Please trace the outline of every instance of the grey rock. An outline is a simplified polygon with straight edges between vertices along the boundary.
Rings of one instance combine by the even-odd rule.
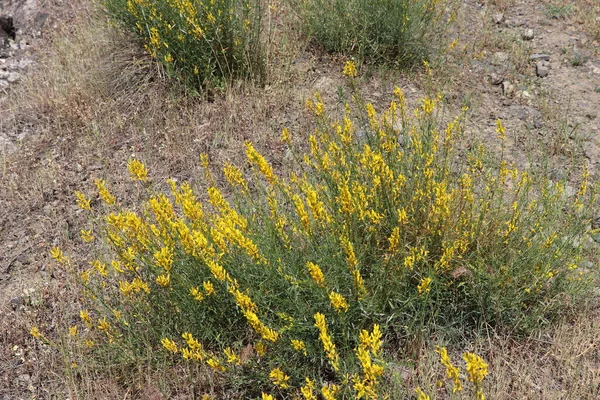
[[[500,85],[503,81],[504,80],[502,76],[498,74],[494,73],[492,73],[489,75],[489,79],[492,85]]]
[[[508,53],[502,52],[496,52],[495,54],[494,52],[493,59],[494,63],[499,64],[505,63],[509,58],[509,57]]]
[[[493,15],[492,19],[495,24],[502,24],[500,23],[504,22],[505,17],[503,13],[497,13]]]
[[[550,59],[550,55],[546,54],[536,53],[530,56],[530,60],[535,61],[549,61]]]
[[[549,75],[549,68],[542,62],[538,62],[536,65],[536,75],[543,78]]]
[[[533,29],[528,29],[523,32],[522,32],[521,36],[523,40],[528,41],[532,40],[534,37],[534,33]]]
[[[509,81],[503,81],[502,84],[502,90],[505,97],[509,97],[513,95],[515,90],[514,85]]]
[[[16,311],[19,307],[23,306],[24,302],[24,301],[23,297],[19,296],[10,299],[9,304],[13,310],[14,311]]]
[[[15,72],[11,72],[7,78],[7,81],[10,83],[14,83],[20,80],[21,76],[19,73]]]

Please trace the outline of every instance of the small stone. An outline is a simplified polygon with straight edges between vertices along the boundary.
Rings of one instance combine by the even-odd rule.
[[[15,297],[10,300],[9,303],[12,309],[15,310],[24,304],[23,297],[19,296],[17,297]]]
[[[505,97],[509,97],[513,95],[514,93],[514,85],[509,81],[503,81],[502,84],[502,90]]]
[[[20,74],[15,72],[11,72],[8,77],[7,80],[9,83],[14,83],[20,80]]]
[[[492,85],[500,85],[503,81],[503,77],[495,73],[491,73],[489,76],[489,79]]]
[[[9,84],[6,80],[0,80],[0,89],[6,88],[10,85]]]
[[[499,24],[500,24],[504,21],[505,17],[503,13],[496,13],[492,18],[494,23],[498,25]]]
[[[546,54],[542,54],[537,53],[530,55],[530,60],[535,61],[549,61],[550,59],[550,55]]]
[[[549,68],[543,63],[542,62],[538,62],[536,65],[536,75],[539,77],[543,78],[549,75]]]
[[[502,64],[506,62],[509,58],[509,57],[508,53],[502,52],[495,52],[493,56],[493,60],[495,64]]]
[[[528,29],[523,32],[522,32],[521,36],[523,40],[528,41],[532,40],[534,37],[534,33],[533,29]]]

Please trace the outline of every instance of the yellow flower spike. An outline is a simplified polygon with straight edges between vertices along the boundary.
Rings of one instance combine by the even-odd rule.
[[[207,364],[212,368],[217,371],[221,372],[225,372],[226,370],[227,369],[223,366],[221,364],[216,358],[212,358],[212,357],[207,360]]]
[[[106,183],[104,180],[100,179],[96,179],[95,184],[101,197],[107,205],[112,205],[116,204],[116,197],[110,193],[110,192],[106,187]]]
[[[257,150],[256,150],[251,142],[246,142],[245,146],[246,148],[246,154],[248,159],[250,163],[256,166],[259,170],[265,177],[270,184],[277,183],[278,179],[273,170],[271,166]]]
[[[462,383],[459,376],[459,369],[453,365],[451,360],[445,347],[441,347],[437,346],[436,352],[440,355],[440,363],[446,367],[446,373],[447,377],[453,380],[453,393],[462,390]]]
[[[214,294],[215,292],[214,286],[213,286],[212,282],[208,281],[204,281],[203,284],[203,286],[205,293],[206,296],[210,296]]]
[[[306,356],[307,356],[307,352],[305,343],[304,342],[300,340],[292,339],[291,342],[291,344],[294,350],[302,353]]]
[[[329,294],[329,298],[332,305],[335,309],[336,311],[341,312],[347,312],[349,308],[348,304],[346,300],[343,295],[340,294],[333,291]]]
[[[355,78],[357,75],[357,71],[356,64],[352,61],[348,61],[347,60],[344,66],[343,71],[344,76],[351,78]]]
[[[271,395],[263,392],[261,395],[261,399],[264,400],[275,400],[275,398]]]
[[[254,348],[258,356],[263,356],[266,354],[267,348],[266,344],[262,341],[258,341],[254,346]]]
[[[95,238],[92,232],[92,230],[83,230],[83,228],[80,232],[81,239],[86,243],[90,243],[90,242],[94,241]]]
[[[173,254],[171,250],[167,247],[163,247],[158,251],[154,253],[154,257],[156,262],[158,266],[163,267],[166,272],[170,272],[172,266],[173,260]]]
[[[429,396],[424,392],[422,391],[420,387],[416,387],[415,391],[417,395],[417,400],[430,400],[430,396]]]
[[[315,323],[315,327],[317,327],[319,331],[319,337],[323,345],[324,350],[334,370],[339,371],[339,356],[337,353],[335,345],[332,340],[329,334],[324,314],[318,313],[314,314]]]
[[[288,128],[284,128],[282,131],[281,136],[281,141],[284,142],[290,142],[291,138],[290,132]]]
[[[289,381],[290,377],[283,372],[280,368],[276,368],[271,371],[269,376],[271,380],[274,385],[283,389],[285,389],[289,388]]]
[[[314,282],[319,286],[324,288],[326,285],[324,274],[318,265],[309,261],[305,264]]]
[[[77,336],[78,332],[78,327],[75,325],[71,327],[69,327],[68,332],[69,336]]]
[[[430,292],[430,285],[432,281],[433,280],[429,277],[428,277],[426,278],[421,279],[420,283],[417,287],[417,292],[418,290],[419,295],[422,295]]]
[[[249,190],[247,181],[245,179],[241,171],[235,166],[231,164],[227,163],[223,169],[224,174],[227,180],[230,185],[240,187],[246,191]]]
[[[54,247],[50,252],[52,257],[59,263],[64,265],[68,263],[68,258],[67,258],[59,247]]]
[[[129,160],[127,165],[131,178],[131,179],[146,182],[148,181],[148,171],[145,166],[142,162],[136,159]]]
[[[75,191],[74,194],[76,198],[76,202],[77,206],[84,210],[91,210],[91,200],[86,197],[83,193],[79,191]]]
[[[334,384],[330,384],[332,385],[324,386],[322,387],[321,392],[322,395],[324,400],[336,400],[336,396],[340,390],[341,390],[339,386]]]
[[[163,338],[161,341],[162,346],[168,351],[174,353],[174,354],[178,352],[179,348],[178,350],[177,344],[173,341],[167,338]]]
[[[160,275],[156,277],[156,283],[160,286],[165,287],[169,286],[170,282],[170,274],[165,274],[167,275]]]
[[[228,347],[224,350],[224,354],[226,355],[228,363],[233,364],[239,365],[241,364],[241,360],[239,356],[229,347]]]
[[[464,359],[467,365],[467,373],[469,381],[470,381],[477,385],[481,383],[488,373],[488,366],[486,362],[479,356],[473,353],[468,352],[463,355],[463,359]]]
[[[304,386],[302,386],[300,390],[302,395],[305,400],[317,400],[317,398],[314,394],[315,385],[315,381],[310,379],[311,378],[306,377],[304,382],[306,382]]]
[[[36,326],[33,326],[30,331],[30,335],[37,339],[39,339],[43,337],[43,336],[39,330]]]

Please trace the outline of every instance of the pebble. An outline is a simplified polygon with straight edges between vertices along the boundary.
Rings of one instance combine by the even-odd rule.
[[[536,75],[539,77],[543,78],[549,75],[549,68],[542,62],[538,62],[536,65]]]
[[[7,81],[10,83],[14,83],[20,80],[21,76],[19,73],[15,72],[11,72],[7,78]]]
[[[505,97],[511,97],[514,92],[514,85],[509,81],[503,81],[502,83],[502,87],[503,93]]]
[[[495,15],[494,13],[493,19],[492,17],[494,23],[496,24],[500,24],[504,21],[504,17],[505,18],[503,13],[496,13]]]
[[[542,54],[537,53],[530,55],[530,60],[535,61],[549,61],[550,59],[550,55],[546,54]]]
[[[533,29],[528,29],[524,31],[521,36],[523,40],[528,41],[532,40],[534,37],[534,33]]]

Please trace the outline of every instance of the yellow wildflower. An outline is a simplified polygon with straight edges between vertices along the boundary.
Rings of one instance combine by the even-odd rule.
[[[436,351],[440,356],[440,361],[446,368],[446,373],[447,377],[453,380],[453,393],[457,391],[462,391],[462,383],[459,377],[459,369],[453,365],[445,347],[438,347]]]
[[[75,325],[71,327],[69,327],[68,331],[70,336],[76,336],[78,333],[78,327]]]
[[[340,294],[333,291],[329,294],[329,297],[332,305],[338,312],[342,311],[347,312],[349,307],[347,302],[343,295]]]
[[[272,382],[277,386],[283,389],[285,389],[289,388],[289,381],[290,377],[283,372],[280,368],[276,368],[271,371],[269,376]]]
[[[315,321],[315,325],[319,330],[320,334],[319,337],[323,345],[326,355],[335,371],[339,370],[339,357],[337,353],[335,345],[332,340],[330,335],[329,335],[327,326],[324,315],[320,313],[316,313],[314,316]]]
[[[463,358],[467,365],[467,372],[469,380],[475,384],[481,383],[488,373],[488,366],[482,358],[473,353],[464,353]]]
[[[289,142],[291,137],[290,133],[288,128],[284,128],[282,131],[281,136],[281,141],[284,142]]]
[[[499,119],[497,119],[496,122],[496,131],[500,139],[504,140],[506,136],[505,131],[506,133],[506,130],[502,123],[503,122]]]
[[[79,191],[75,191],[74,194],[75,194],[77,206],[84,210],[91,210],[91,200],[87,198],[86,197],[83,193]]]
[[[322,395],[324,400],[335,400],[336,394],[340,391],[340,387],[337,385],[333,384],[331,385],[322,387],[321,392]]]
[[[420,387],[416,387],[415,391],[417,395],[417,400],[430,400],[430,396],[429,396],[424,392],[422,391]]]
[[[275,399],[272,395],[268,394],[267,394],[263,392],[261,395],[261,400],[275,400]]]
[[[178,348],[176,343],[173,341],[167,338],[163,338],[161,341],[162,346],[167,350],[170,352],[175,353],[179,352],[178,351]]]
[[[54,259],[59,263],[61,264],[65,264],[68,262],[68,258],[64,256],[63,252],[62,251],[59,247],[55,247],[51,250],[51,254]]]
[[[31,330],[30,333],[34,338],[39,339],[43,336],[42,335],[39,330],[35,325]]]
[[[170,272],[172,266],[173,260],[173,254],[169,248],[163,247],[158,251],[154,253],[154,257],[156,261],[157,265],[165,269],[165,271]]]
[[[356,64],[352,61],[346,61],[346,62],[343,69],[343,74],[348,77],[351,78],[355,78],[357,75],[357,71]]]
[[[161,286],[164,287],[165,287],[169,286],[170,282],[170,274],[165,274],[167,275],[160,275],[156,277],[156,283]]]
[[[254,348],[259,356],[263,356],[266,354],[267,348],[266,344],[262,341],[258,341],[254,346]]]
[[[83,230],[83,229],[80,231],[80,235],[83,241],[86,243],[92,242],[95,238],[92,232],[92,230]]]
[[[310,261],[306,263],[306,266],[312,278],[317,285],[321,287],[326,287],[325,278],[322,271],[317,264],[315,264]]]
[[[317,399],[315,395],[314,396],[315,381],[310,379],[311,378],[306,377],[305,379],[306,383],[305,385],[301,387],[300,391],[305,400],[315,400]]]
[[[116,202],[116,197],[110,193],[108,189],[106,188],[106,184],[104,180],[100,179],[96,179],[95,184],[99,192],[99,194],[104,201],[109,205],[114,205]]]
[[[306,356],[307,356],[307,352],[306,347],[304,342],[300,340],[292,339],[291,342],[292,346],[296,351],[301,352]]]
[[[224,350],[224,354],[225,354],[227,358],[227,362],[233,364],[240,365],[241,363],[240,357],[229,347],[228,347]]]
[[[132,159],[128,161],[127,166],[132,179],[137,180],[144,182],[148,181],[148,172],[144,164],[140,161],[136,159]]]
[[[425,278],[421,279],[420,283],[417,287],[417,288],[419,295],[426,294],[424,293],[429,293],[430,289],[430,285],[432,280],[430,277]]]

